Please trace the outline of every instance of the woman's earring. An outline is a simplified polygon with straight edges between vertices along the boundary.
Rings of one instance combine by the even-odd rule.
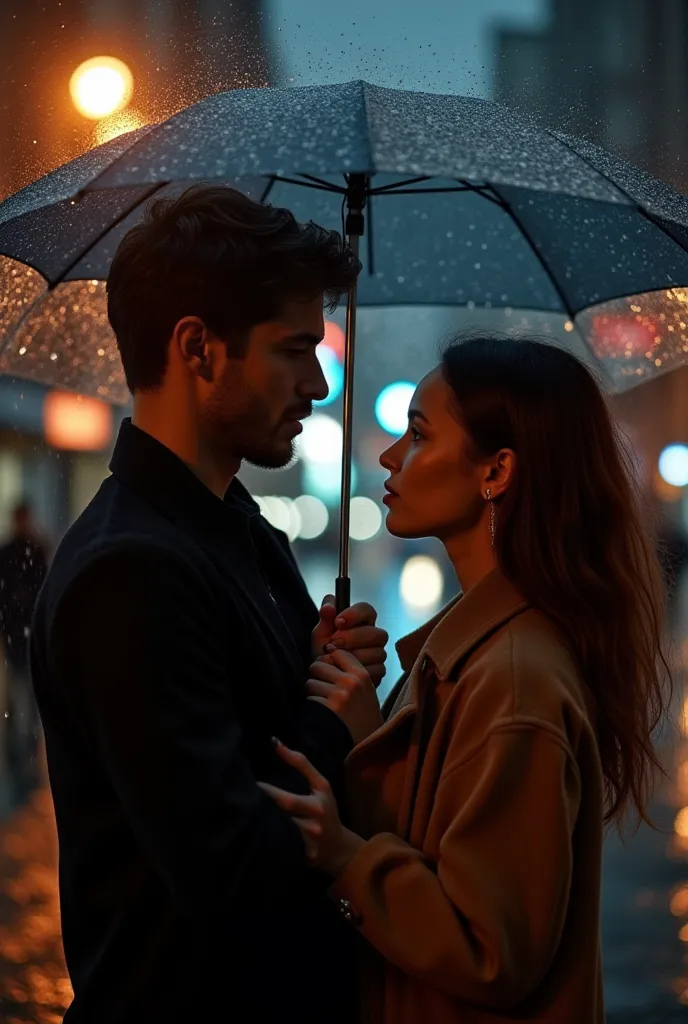
[[[495,543],[496,525],[496,517],[495,504],[491,497],[491,491],[488,487],[486,491],[486,499],[490,502],[489,525],[491,544],[493,547]]]

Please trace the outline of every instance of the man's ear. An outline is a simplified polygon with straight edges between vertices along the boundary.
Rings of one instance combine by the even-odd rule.
[[[213,372],[210,345],[210,334],[204,322],[199,317],[185,317],[175,325],[172,336],[172,345],[175,346],[182,362],[190,372],[207,380],[212,380]]]

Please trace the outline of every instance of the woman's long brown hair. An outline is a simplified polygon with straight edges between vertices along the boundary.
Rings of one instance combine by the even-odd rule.
[[[613,421],[602,392],[588,369],[568,352],[543,342],[485,336],[454,339],[442,352],[442,371],[456,398],[456,412],[481,459],[508,447],[516,452],[516,474],[497,508],[495,548],[502,572],[561,630],[596,701],[598,741],[606,789],[606,821],[620,826],[628,811],[636,810],[639,820],[647,820],[647,804],[660,764],[652,736],[670,700],[671,672],[663,650],[664,590],[654,544],[644,523],[628,445]]]

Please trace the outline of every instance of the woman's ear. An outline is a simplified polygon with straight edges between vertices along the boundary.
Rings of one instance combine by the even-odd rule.
[[[492,497],[499,498],[504,494],[512,481],[515,474],[517,456],[512,449],[501,449],[491,462],[485,482],[485,486],[490,488]]]

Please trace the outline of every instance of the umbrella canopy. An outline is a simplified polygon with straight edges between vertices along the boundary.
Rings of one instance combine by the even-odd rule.
[[[0,370],[125,403],[127,393],[105,310],[104,283],[114,251],[127,230],[140,219],[149,197],[174,192],[198,180],[226,181],[255,198],[290,207],[298,218],[341,228],[344,195],[353,180],[364,183],[367,219],[358,305],[432,305],[543,310],[563,314],[570,320],[569,347],[599,368],[608,386],[618,391],[688,360],[688,200],[660,182],[589,143],[544,129],[512,111],[482,99],[396,91],[355,82],[337,86],[238,90],[209,97],[163,123],[122,136],[69,163],[0,204]]]

